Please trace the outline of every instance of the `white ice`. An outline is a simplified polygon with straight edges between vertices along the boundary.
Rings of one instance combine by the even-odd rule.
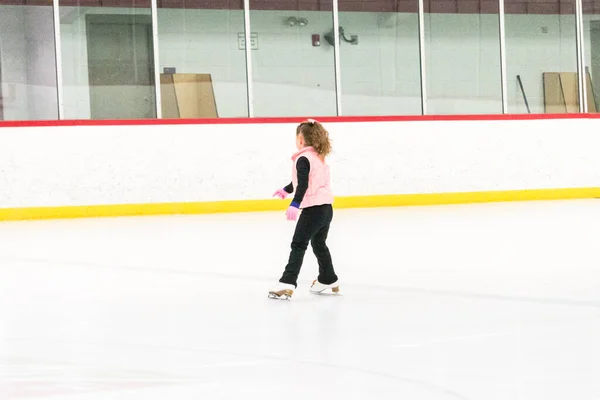
[[[587,200],[336,211],[329,242],[344,296],[315,296],[307,291],[318,270],[313,254],[308,251],[297,291],[291,301],[269,300],[266,292],[278,280],[286,262],[294,226],[279,213],[35,221],[0,224],[0,399],[105,400],[294,399],[517,400],[600,400],[600,266],[599,262],[600,200]]]

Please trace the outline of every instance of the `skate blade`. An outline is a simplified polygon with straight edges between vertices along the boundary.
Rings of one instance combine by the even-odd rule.
[[[327,291],[330,289],[323,289],[325,290],[319,292],[315,291],[311,291],[311,293],[316,295],[331,296],[341,296],[342,294],[340,290],[340,289],[339,285],[338,287],[331,288],[331,292]]]
[[[286,300],[290,300],[292,296],[293,292],[289,290],[283,290],[285,291],[277,292],[269,292],[269,293],[268,297],[272,299]]]

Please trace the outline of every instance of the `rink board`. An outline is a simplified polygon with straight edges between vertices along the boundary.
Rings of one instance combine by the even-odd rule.
[[[201,214],[282,211],[289,207],[289,201],[269,200],[247,200],[241,201],[207,202],[201,203],[179,203],[79,206],[12,208],[0,209],[0,221],[104,217]],[[512,191],[432,194],[402,195],[362,196],[335,198],[334,208],[365,208],[440,205],[479,203],[521,201],[563,200],[574,199],[600,198],[600,188],[571,188],[569,189],[555,189]]]
[[[294,151],[294,128],[302,118],[275,119],[118,121],[0,122],[0,220],[171,214],[268,211],[283,210],[289,202],[270,199],[270,195],[291,180],[291,155]],[[332,137],[334,153],[327,159],[332,168],[332,183],[338,208],[370,207],[585,198],[600,198],[600,119],[597,115],[525,116],[422,117],[321,117]]]

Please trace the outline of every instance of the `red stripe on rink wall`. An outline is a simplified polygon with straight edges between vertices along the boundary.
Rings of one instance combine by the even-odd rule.
[[[573,119],[595,119],[600,118],[600,114],[501,114],[499,115],[441,115],[419,116],[367,116],[317,117],[313,116],[301,117],[244,118],[185,119],[157,119],[135,120],[80,120],[0,121],[0,128],[7,127],[52,127],[75,126],[126,126],[171,125],[192,125],[261,124],[284,123],[298,123],[308,118],[313,118],[324,123],[347,122],[408,122],[431,121],[491,121],[524,120]]]

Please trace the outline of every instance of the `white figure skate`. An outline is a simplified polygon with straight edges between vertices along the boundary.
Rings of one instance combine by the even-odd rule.
[[[340,291],[339,283],[337,281],[332,284],[328,285],[323,284],[319,282],[317,281],[319,280],[314,280],[312,285],[310,289],[310,292],[314,294],[322,294],[325,290],[330,289],[331,289],[332,294],[337,295],[341,294]]]
[[[292,296],[296,286],[279,282],[273,289],[269,291],[269,298],[274,299],[278,299],[289,300]]]

